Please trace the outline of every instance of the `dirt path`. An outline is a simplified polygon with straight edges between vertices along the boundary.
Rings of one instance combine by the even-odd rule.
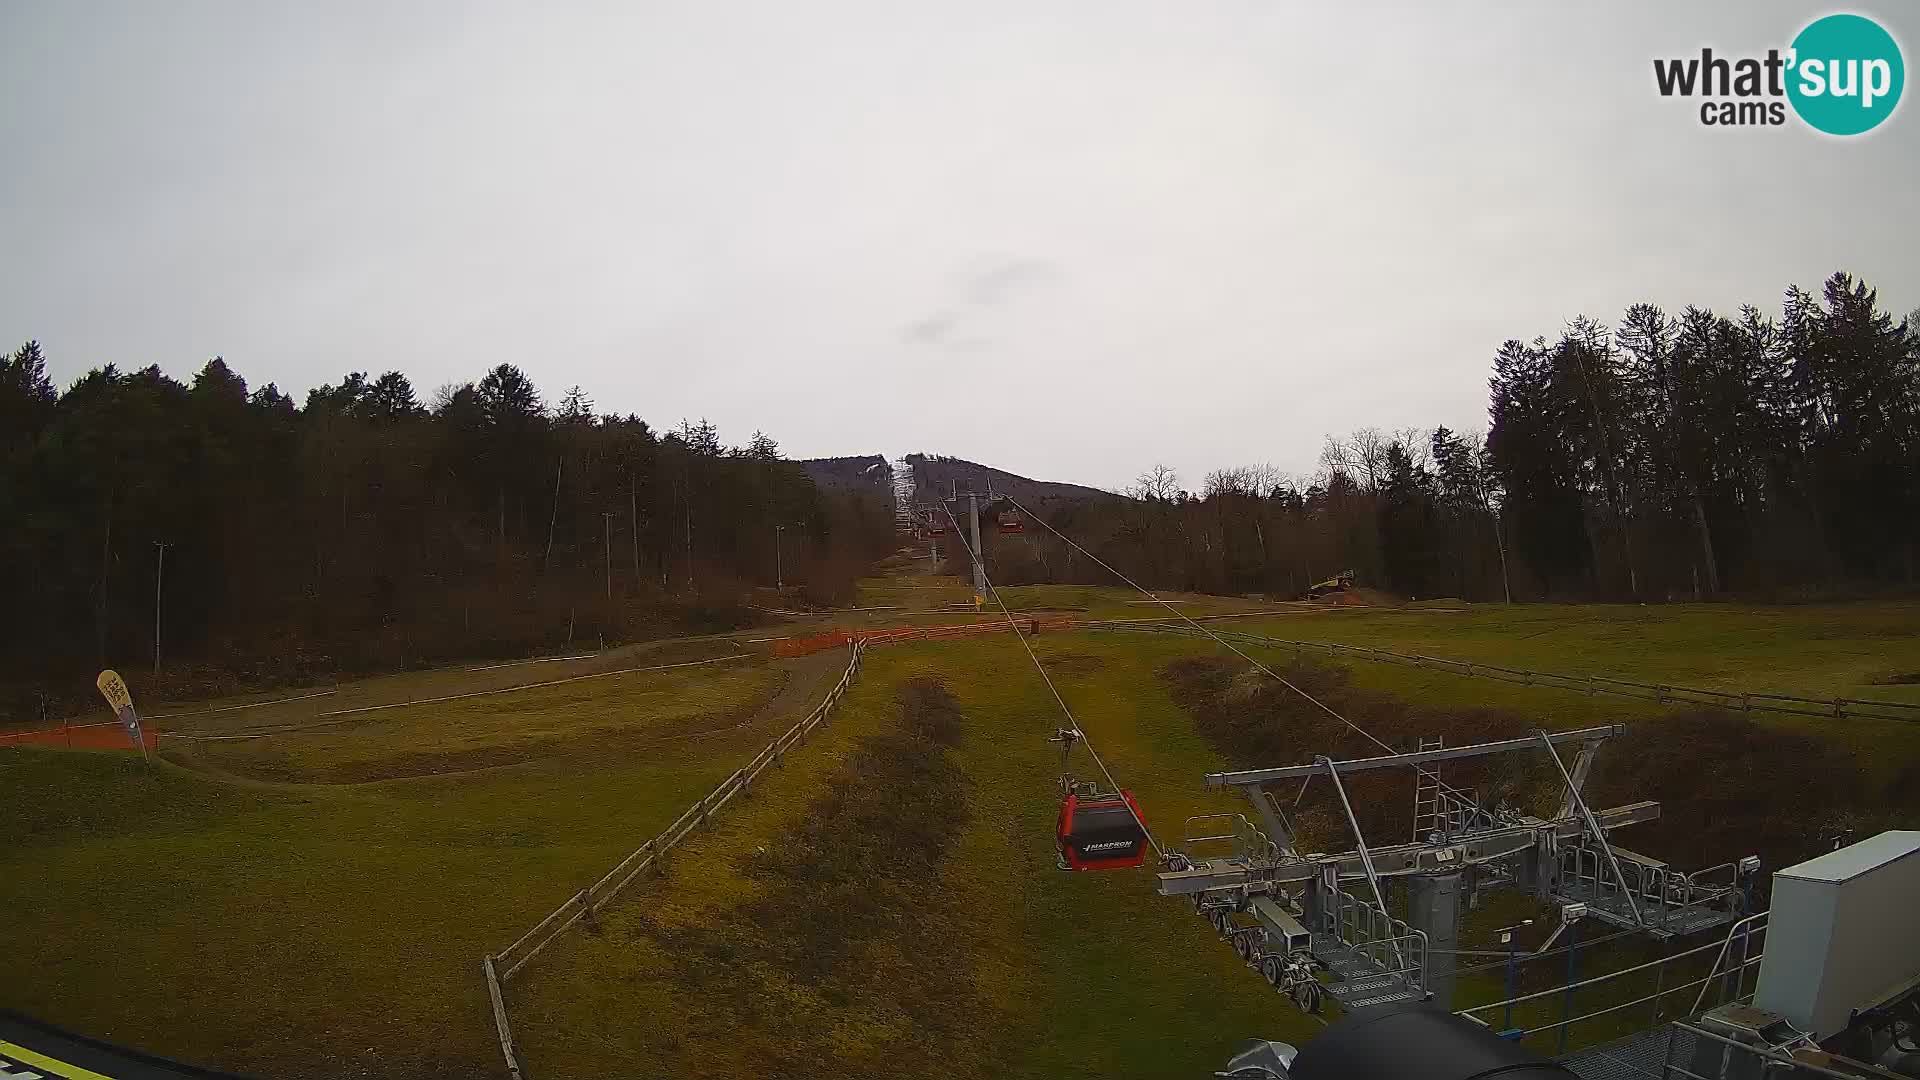
[[[788,675],[779,692],[738,727],[744,729],[757,727],[767,722],[797,720],[821,701],[847,665],[848,657],[846,650],[833,649],[806,656],[772,661],[770,665]]]

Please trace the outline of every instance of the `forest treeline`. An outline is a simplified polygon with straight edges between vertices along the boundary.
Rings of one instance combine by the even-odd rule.
[[[1479,601],[1823,596],[1882,591],[1914,584],[1920,492],[1920,312],[1896,321],[1866,284],[1837,272],[1818,295],[1789,287],[1777,318],[1749,305],[1729,316],[1691,305],[1674,314],[1648,303],[1633,305],[1612,329],[1586,316],[1573,319],[1555,339],[1509,340],[1494,354],[1487,432],[1364,429],[1327,440],[1316,474],[1296,477],[1266,465],[1211,472],[1196,493],[1165,467],[1142,476],[1124,500],[1051,501],[1042,514],[1106,561],[1151,587],[1291,596],[1343,569],[1355,569],[1361,583],[1416,597],[1453,596]],[[1104,582],[1103,574],[1039,528],[992,539],[995,580]]]
[[[705,420],[661,434],[636,416],[600,415],[578,386],[551,408],[526,374],[509,363],[420,401],[406,375],[352,373],[295,401],[271,384],[254,389],[219,357],[184,384],[153,367],[129,372],[102,366],[57,393],[38,344],[0,357],[0,658],[0,683],[13,687],[0,710],[20,718],[43,692],[110,664],[149,681],[157,628],[164,669],[201,688],[366,671],[735,627],[752,616],[742,604],[750,586],[799,585],[818,602],[845,600],[859,571],[894,545],[887,498],[824,494],[762,433],[731,449]]]

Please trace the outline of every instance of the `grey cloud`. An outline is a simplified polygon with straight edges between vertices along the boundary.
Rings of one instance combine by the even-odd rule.
[[[963,273],[954,305],[909,323],[902,332],[903,340],[916,345],[949,345],[971,351],[983,349],[991,345],[991,338],[980,325],[990,317],[988,309],[1000,308],[1032,294],[1063,276],[1057,265],[1048,260],[1029,257],[995,259],[983,268]],[[962,328],[971,331],[964,336],[959,335]]]
[[[1195,483],[1212,468],[1255,460],[1310,471],[1325,432],[1421,425],[1485,427],[1488,365],[1502,339],[1552,333],[1580,312],[1611,323],[1633,301],[1776,309],[1781,291],[1845,267],[1874,283],[1891,311],[1920,303],[1920,253],[1903,227],[1920,163],[1920,112],[1910,103],[1867,140],[1838,141],[1795,127],[1712,130],[1653,86],[1654,57],[1764,51],[1828,8],[1813,0],[1555,5],[1112,0],[1102,3],[684,0],[605,6],[452,0],[176,4],[10,0],[0,5],[0,349],[38,337],[60,383],[104,362],[187,375],[219,353],[256,387],[272,380],[295,397],[350,370],[405,369],[417,388],[468,381],[502,360],[523,364],[551,399],[577,382],[605,409],[666,423],[706,415],[733,441],[762,428],[796,456],[929,450],[1114,489],[1161,460]],[[950,376],[924,359],[964,354],[995,408],[936,407]],[[1875,12],[1906,45],[1920,42],[1920,11],[1888,3]]]
[[[972,275],[966,285],[966,294],[976,305],[989,306],[1001,304],[1022,293],[1028,292],[1059,277],[1060,273],[1054,264],[1046,260],[1031,258],[1015,258],[1006,260],[988,269]]]
[[[917,344],[937,344],[948,339],[953,332],[957,316],[951,312],[940,312],[912,322],[905,327],[901,335],[906,342]]]

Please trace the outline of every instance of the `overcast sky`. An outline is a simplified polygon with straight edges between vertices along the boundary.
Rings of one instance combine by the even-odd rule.
[[[1920,120],[1910,102],[1870,137],[1836,141],[1800,126],[1714,129],[1653,89],[1652,58],[1782,47],[1824,4],[1339,4],[1132,2],[631,3],[554,11],[530,4],[6,3],[0,18],[0,341],[39,338],[62,387],[94,365],[159,366],[182,379],[219,353],[255,386],[272,380],[296,396],[349,370],[403,369],[423,395],[508,360],[529,371],[552,403],[578,382],[604,411],[635,412],[660,427],[705,415],[731,443],[765,428],[792,457],[921,450],[963,456],[1032,476],[1118,487],[1158,460],[1196,486],[1208,468],[1260,461],[1308,471],[1324,434],[1363,425],[1483,428],[1489,360],[1503,339],[1555,333],[1575,313],[1614,323],[1628,302],[1776,308],[1782,289],[1846,267],[1874,282],[1895,312],[1920,304]],[[1884,2],[1874,14],[1915,54],[1920,15]]]

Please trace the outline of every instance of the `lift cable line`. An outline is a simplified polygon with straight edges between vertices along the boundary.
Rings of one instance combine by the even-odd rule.
[[[1010,496],[1002,496],[1024,516],[1038,522],[1053,535],[1198,630],[1386,752],[1397,755],[1399,751],[1186,614],[1178,606],[1165,601],[1065,535],[1044,518],[1030,511]],[[1643,915],[1604,832],[1580,799],[1577,786],[1552,747],[1552,741],[1544,731],[1539,733],[1579,810],[1612,871],[1635,926],[1645,926]],[[1389,921],[1393,919],[1359,824],[1331,759],[1321,757],[1316,763],[1324,763],[1353,831],[1360,860],[1380,915]],[[1421,779],[1465,804],[1477,807],[1478,799],[1442,781],[1437,771],[1420,771]],[[1304,779],[1294,806],[1298,808],[1313,774],[1309,773]],[[1397,944],[1391,948],[1397,965],[1404,966]]]
[[[1178,606],[1160,598],[1062,533],[1044,518],[1025,508],[1010,496],[1002,496],[1027,518],[1037,522],[1063,542],[1155,602],[1166,607],[1181,619],[1219,644],[1382,749],[1391,754],[1398,753],[1394,748],[1284,677],[1270,667],[1260,662],[1180,610]],[[1475,801],[1462,792],[1442,782],[1441,787],[1454,796],[1470,803]]]
[[[1064,715],[1069,725],[1112,790],[1119,793],[1122,789],[1075,718],[1066,702],[991,580],[982,569],[982,578],[989,594],[997,605]],[[1168,857],[1129,799],[1121,798],[1120,802],[1141,831],[1157,857],[1164,863]],[[942,507],[956,535],[976,567],[982,567],[982,563],[974,558],[974,553],[950,508]]]
[[[1025,517],[1037,521],[1056,537],[1221,645],[1390,754],[1398,754],[1397,750],[1266,665],[1247,654],[1181,610],[1135,582],[1052,526],[1049,521],[1030,511],[1010,496],[1003,497]],[[1573,808],[1578,808],[1624,897],[1633,926],[1642,927],[1647,922],[1605,833],[1579,795],[1579,785],[1574,782],[1545,731],[1537,733],[1566,785]],[[1350,805],[1345,806],[1353,828],[1360,856],[1380,914],[1391,917],[1370,857]],[[1420,773],[1433,787],[1469,805],[1477,805],[1477,799],[1442,781],[1436,771]],[[1330,761],[1327,767],[1343,806],[1348,801]],[[1314,774],[1308,773],[1295,800],[1296,811]]]
[[[1163,896],[1186,898],[1250,968],[1309,1015],[1329,996],[1348,1010],[1422,1000],[1451,1010],[1459,974],[1461,916],[1486,888],[1519,888],[1560,915],[1555,931],[1525,956],[1511,948],[1500,966],[1553,955],[1555,942],[1565,939],[1569,993],[1582,985],[1573,971],[1584,920],[1663,942],[1723,928],[1722,954],[1740,941],[1742,973],[1753,964],[1744,935],[1760,861],[1756,854],[1688,873],[1650,856],[1611,846],[1611,831],[1660,817],[1660,803],[1646,800],[1595,810],[1581,794],[1602,744],[1627,730],[1616,724],[1452,747],[1439,738],[1420,740],[1416,750],[1397,750],[1188,614],[1143,587],[1016,501],[1001,495],[1016,511],[1174,615],[1160,624],[1207,637],[1380,749],[1378,756],[1339,761],[1317,753],[1310,764],[1209,773],[1207,787],[1235,789],[1252,803],[1259,824],[1238,813],[1189,817],[1181,850],[1165,852],[1156,890]],[[1440,779],[1442,763],[1549,749],[1564,790],[1559,809],[1546,818],[1503,804],[1490,809]],[[1366,837],[1346,791],[1345,775],[1381,769],[1414,769],[1416,776],[1412,840],[1380,845]],[[1336,853],[1303,852],[1275,785],[1322,775],[1354,835],[1354,849]],[[1405,918],[1396,915],[1384,896],[1388,886],[1404,884]],[[1559,758],[1562,742],[1579,744],[1572,762]],[[1022,635],[1023,644],[1051,688],[1053,682]],[[1597,1014],[1562,1019],[1558,1029]],[[1712,984],[1712,975],[1684,988]],[[1469,1015],[1507,1004],[1468,1009]]]

